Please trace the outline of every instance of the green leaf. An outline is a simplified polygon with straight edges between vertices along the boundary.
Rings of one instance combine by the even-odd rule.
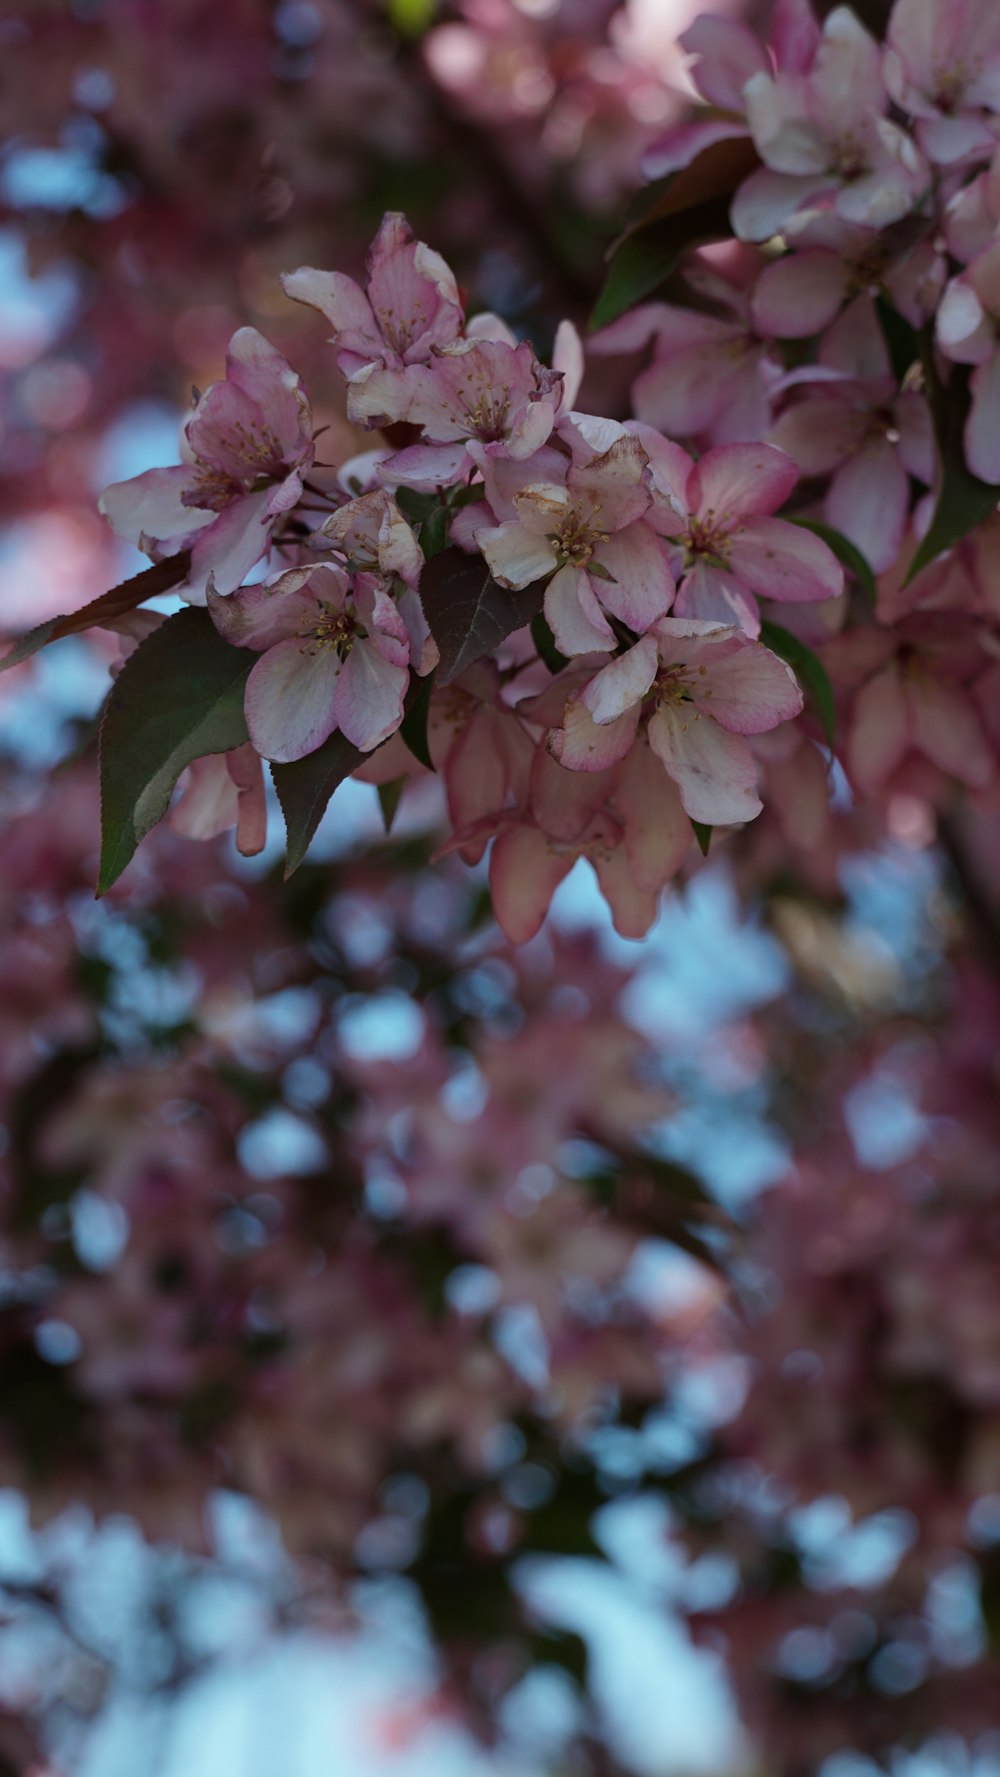
[[[953,547],[988,518],[1000,503],[1000,487],[980,481],[966,466],[964,450],[964,429],[971,403],[968,369],[955,366],[946,389],[937,379],[932,356],[932,347],[925,348],[925,373],[928,379],[928,396],[935,418],[942,472],[935,509],[929,529],[913,557],[904,584],[908,584],[935,558]]]
[[[429,560],[442,552],[447,547],[450,518],[450,513],[445,507],[437,505],[421,526],[420,541],[425,558]]]
[[[407,487],[398,487],[393,496],[397,505],[411,524],[422,524],[438,506],[436,495],[420,493]]]
[[[703,856],[707,857],[709,851],[713,830],[713,826],[691,819],[691,825],[696,839]]]
[[[430,705],[436,673],[432,672],[421,679],[411,678],[403,719],[400,728],[401,737],[417,761],[431,771],[436,770],[429,748],[427,729]]]
[[[589,322],[592,330],[605,326],[652,293],[669,278],[684,251],[699,242],[730,234],[729,212],[732,195],[742,180],[760,164],[755,149],[745,137],[733,137],[710,145],[688,165],[649,188],[653,201],[611,247],[609,272]]]
[[[128,657],[107,699],[100,731],[100,767],[102,818],[102,846],[98,894],[102,894],[120,877],[140,842],[165,813],[181,771],[199,758],[236,749],[248,739],[243,710],[244,686],[257,656],[249,650],[234,648],[220,637],[206,610],[187,608],[169,617]]]
[[[365,760],[373,755],[360,752],[338,731],[334,731],[320,747],[300,760],[289,763],[271,765],[271,774],[285,821],[286,835],[286,880],[299,868],[334,792],[343,780]]]
[[[404,775],[387,783],[376,785],[386,835],[390,834],[407,780]]]
[[[508,635],[530,623],[541,609],[545,585],[539,580],[517,591],[502,586],[491,577],[481,557],[470,555],[456,548],[449,548],[427,563],[421,576],[419,591],[425,615],[440,652],[438,682],[447,685],[477,660],[493,652]]]
[[[832,749],[834,745],[836,716],[834,695],[829,677],[823,664],[812,650],[797,637],[778,625],[766,621],[761,624],[760,641],[789,664],[798,677],[820,720],[828,744]]]
[[[902,384],[906,375],[920,359],[919,341],[916,331],[885,298],[880,296],[876,300],[876,307],[883,334],[888,347],[893,374],[898,384]]]
[[[552,631],[543,613],[538,613],[531,621],[531,633],[538,655],[551,673],[556,674],[562,670],[570,663],[557,647]]]
[[[873,609],[877,600],[877,589],[872,569],[862,552],[842,533],[824,522],[795,516],[790,521],[810,531],[825,542],[837,558],[853,575]]]
[[[149,598],[170,590],[185,579],[190,565],[190,551],[185,551],[138,573],[85,605],[78,611],[51,618],[20,637],[0,662],[0,672],[22,663],[51,642],[75,633],[81,633],[92,627],[113,627],[118,620]]]

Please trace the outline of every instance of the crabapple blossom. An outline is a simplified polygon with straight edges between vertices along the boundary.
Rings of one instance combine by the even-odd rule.
[[[205,390],[183,432],[188,462],[176,468],[155,469],[106,489],[99,505],[116,532],[158,559],[190,546],[193,558],[181,591],[191,603],[204,603],[210,580],[219,595],[231,594],[267,551],[276,523],[298,503],[314,453],[309,405],[299,379],[283,357],[255,329],[243,327],[232,337],[227,354],[226,378]]]
[[[585,423],[563,422],[559,435],[571,443],[572,456],[560,459],[547,458],[539,480],[531,477],[531,458],[523,465],[521,485],[506,502],[513,515],[492,527],[480,524],[473,534],[497,582],[517,589],[548,575],[543,609],[559,648],[568,655],[616,648],[616,637],[607,617],[612,616],[641,633],[670,607],[675,589],[663,548],[648,519],[653,499],[647,471],[649,459],[640,441],[620,427],[598,424],[599,440],[593,444]]]
[[[880,47],[847,6],[837,6],[827,17],[808,73],[753,73],[743,89],[751,135],[765,166],[744,182],[733,204],[733,226],[740,239],[764,242],[785,229],[794,232],[797,218],[816,208],[831,208],[839,219],[881,229],[908,214],[918,203],[929,179],[926,164],[911,136],[888,118],[889,98],[884,85]]]
[[[644,714],[649,747],[678,788],[682,805],[691,818],[711,825],[753,820],[762,806],[756,791],[756,766],[745,736],[767,732],[802,711],[802,694],[787,664],[736,627],[669,617],[661,620],[627,652],[601,669],[567,704],[562,726],[552,732],[549,743],[556,758],[571,770],[594,771],[614,763],[628,752]]]
[[[273,581],[247,587],[226,600],[209,588],[209,610],[221,634],[237,646],[251,648],[262,655],[246,683],[246,718],[252,741],[263,757],[277,761],[296,760],[317,749],[336,729],[362,751],[370,751],[395,731],[403,717],[403,700],[409,679],[409,641],[402,615],[378,578],[369,574],[348,575],[337,567],[323,565],[289,570]]]
[[[965,270],[950,282],[942,299],[937,318],[937,341],[943,353],[954,362],[975,365],[971,378],[972,403],[965,428],[965,454],[970,469],[985,482],[1000,482],[1000,437],[997,424],[1000,413],[1000,346],[997,335],[997,320],[1000,315],[1000,243],[995,243],[978,255]]]
[[[765,444],[733,443],[708,450],[697,463],[679,446],[666,441],[645,426],[630,422],[630,430],[644,443],[658,496],[651,520],[669,544],[677,588],[674,615],[729,624],[735,619],[752,637],[760,633],[758,597],[804,603],[836,598],[843,589],[843,572],[827,545],[808,530],[772,516],[788,499],[800,478],[797,467],[785,452]]]
[[[947,166],[978,153],[992,154],[996,140],[996,120],[1000,115],[1000,18],[989,0],[896,0],[888,25],[884,69],[887,87],[901,109],[916,119],[916,135],[922,149],[931,160]]]

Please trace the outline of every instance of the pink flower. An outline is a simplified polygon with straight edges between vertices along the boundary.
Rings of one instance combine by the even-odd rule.
[[[674,615],[724,623],[738,622],[751,636],[759,633],[758,597],[796,602],[813,602],[839,596],[843,587],[843,572],[828,547],[808,530],[771,516],[785,501],[798,481],[798,470],[786,453],[764,444],[731,444],[708,451],[697,464],[680,447],[660,438],[648,428],[635,423],[634,429],[647,449],[655,488],[660,495],[651,517],[658,530],[672,541],[678,589]]]
[[[571,446],[571,458],[545,451],[543,476],[528,479],[510,496],[502,500],[499,479],[487,480],[487,491],[510,516],[494,527],[482,526],[473,533],[494,577],[503,585],[520,588],[549,575],[543,607],[559,648],[568,655],[613,650],[617,642],[605,611],[640,633],[669,608],[675,590],[663,547],[645,518],[652,504],[647,455],[639,440],[614,423],[576,416],[560,426],[560,438]],[[534,459],[522,469],[528,478]]]
[[[947,286],[937,317],[937,341],[943,353],[956,362],[976,365],[971,378],[972,402],[965,429],[965,455],[970,469],[985,482],[1000,483],[1000,271],[1000,242],[989,247]]]
[[[205,757],[196,761],[188,768],[183,793],[170,814],[169,825],[174,831],[193,839],[208,840],[235,827],[237,848],[243,856],[256,856],[266,843],[267,817],[265,791],[260,759],[250,742],[230,753]]]
[[[765,166],[743,183],[733,205],[733,225],[740,239],[765,240],[782,231],[802,209],[830,208],[843,220],[879,229],[907,214],[916,204],[927,181],[925,162],[910,137],[887,118],[888,98],[883,84],[880,48],[847,7],[838,5],[828,17],[809,73],[756,73],[743,90],[751,133]]]
[[[685,266],[685,281],[724,312],[718,315],[657,302],[641,305],[592,337],[589,348],[600,355],[636,351],[655,340],[653,362],[637,376],[632,388],[634,417],[672,437],[697,438],[716,444],[761,438],[771,419],[767,385],[780,374],[780,361],[769,357],[767,344],[751,321],[748,287],[763,262],[759,254],[745,249],[745,258],[727,261],[728,276],[700,255]]]
[[[402,367],[427,362],[434,347],[448,345],[461,335],[463,317],[460,295],[452,272],[440,255],[415,238],[401,213],[386,213],[368,256],[368,275],[365,291],[347,274],[303,268],[282,277],[283,288],[292,299],[317,309],[331,323],[339,368],[348,379],[348,415],[354,421],[375,423],[405,399],[406,380],[401,375]]]
[[[995,118],[1000,111],[1000,14],[994,0],[896,0],[889,22],[885,63],[885,81],[895,102],[917,120],[917,137],[924,152],[934,161],[949,165],[973,154],[991,154],[996,144]]]
[[[344,504],[320,526],[320,531],[344,557],[349,567],[358,572],[376,573],[388,580],[398,577],[409,587],[417,586],[424,561],[423,553],[411,527],[393,498],[384,489],[376,489]]]
[[[754,325],[760,332],[777,339],[807,339],[824,331],[837,317],[843,307],[860,293],[878,294],[884,288],[893,306],[917,329],[929,322],[935,312],[947,275],[947,260],[933,240],[923,236],[914,241],[895,241],[892,234],[875,234],[871,229],[842,221],[833,214],[818,214],[796,231],[793,251],[765,266],[754,291],[751,306]]]
[[[887,348],[871,299],[863,296],[845,310],[822,344],[815,381],[806,369],[798,386],[806,393],[781,415],[769,433],[773,442],[787,452],[806,476],[832,476],[822,507],[827,521],[857,545],[875,573],[887,571],[897,558],[907,530],[911,499],[910,475],[930,487],[935,475],[935,447],[931,418],[924,395],[913,389],[898,393]],[[840,380],[827,380],[835,372]]]
[[[115,531],[157,559],[191,546],[192,562],[188,577],[179,590],[191,603],[204,603],[210,578],[218,595],[232,593],[267,550],[276,521],[298,502],[314,450],[309,405],[296,374],[280,354],[252,328],[242,328],[233,336],[227,355],[226,378],[206,390],[184,430],[188,462],[177,467],[156,469],[107,488],[99,504]]]
[[[802,711],[802,695],[789,666],[737,628],[666,617],[633,647],[606,666],[567,702],[562,727],[551,734],[549,743],[554,756],[571,770],[602,770],[628,754],[644,716],[649,747],[678,788],[683,806],[690,818],[713,825],[747,821],[760,812],[756,764],[745,736],[767,732]]]
[[[399,727],[408,679],[409,644],[406,629],[397,607],[374,576],[361,575],[352,583],[343,571],[330,565],[290,570],[271,583],[246,587],[228,600],[208,592],[209,610],[219,630],[233,644],[258,650],[262,656],[248,678],[245,707],[250,738],[258,752],[274,762],[294,761],[317,749],[336,728],[361,751],[371,751]]]

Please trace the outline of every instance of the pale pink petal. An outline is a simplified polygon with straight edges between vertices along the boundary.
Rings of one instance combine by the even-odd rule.
[[[635,738],[641,713],[640,706],[636,703],[615,719],[601,724],[595,723],[580,694],[576,693],[566,702],[561,727],[551,730],[547,743],[555,759],[569,771],[602,772],[620,762],[627,754]]]
[[[238,792],[236,828],[236,848],[242,856],[257,856],[265,846],[267,835],[267,804],[261,759],[248,741],[243,746],[224,755],[227,771]]]
[[[310,411],[298,374],[284,357],[265,337],[252,327],[243,327],[233,335],[227,351],[227,379],[254,402],[268,431],[276,440],[281,458],[290,462],[311,446]]]
[[[465,337],[469,339],[498,341],[514,348],[518,343],[517,336],[505,321],[494,313],[485,310],[467,322],[465,328]]]
[[[626,354],[641,350],[658,336],[661,322],[668,311],[668,305],[661,302],[649,302],[630,309],[618,319],[593,334],[588,341],[588,350],[598,355]]]
[[[596,724],[605,724],[616,719],[634,704],[641,701],[652,685],[658,668],[658,652],[655,637],[645,636],[629,650],[609,663],[589,683],[582,692],[582,700]]]
[[[811,531],[779,519],[755,518],[733,536],[728,557],[731,573],[759,597],[795,602],[813,602],[841,596],[844,583],[843,569],[828,546]]]
[[[591,569],[591,579],[603,607],[640,635],[668,610],[673,599],[674,585],[664,546],[650,527],[641,521],[596,545],[592,563],[613,577],[609,582]]]
[[[716,722],[697,713],[692,705],[662,702],[651,719],[648,731],[650,746],[678,787],[684,808],[691,818],[711,825],[753,820],[763,807],[756,790],[757,777],[756,764],[746,740],[721,728]]]
[[[521,588],[553,571],[557,562],[555,550],[545,537],[528,530],[516,519],[494,528],[479,528],[474,531],[475,542],[482,553],[493,576],[500,584],[513,588]]]
[[[894,394],[895,389],[887,343],[871,297],[866,294],[854,299],[843,311],[826,334],[819,355],[819,363],[826,368],[837,370],[849,377],[864,380],[887,379],[887,393]]]
[[[298,639],[284,640],[260,657],[247,681],[245,708],[248,729],[255,748],[264,757],[276,762],[292,762],[317,749],[328,737],[335,727],[334,696],[341,664],[335,650]]]
[[[342,607],[347,591],[346,577],[334,570],[316,570],[312,574],[295,571],[270,583],[260,583],[241,588],[227,596],[219,595],[211,585],[207,593],[207,605],[216,628],[234,646],[266,650],[285,640],[305,634],[315,626],[321,614],[318,597],[335,597],[338,609]],[[312,593],[307,587],[310,577],[316,582]]]
[[[810,0],[776,0],[771,22],[770,45],[780,72],[806,73],[811,70],[821,39],[820,31]]]
[[[559,403],[560,411],[568,411],[574,407],[579,391],[585,367],[582,341],[576,327],[566,319],[558,324],[553,347],[552,368],[563,376]]]
[[[971,380],[972,404],[965,430],[965,449],[968,466],[976,476],[987,483],[1000,483],[1000,350],[986,363],[981,365],[973,372]]]
[[[710,428],[724,411],[732,384],[734,367],[731,329],[726,327],[727,340],[692,345],[674,355],[658,357],[636,377],[632,388],[634,413],[641,422],[682,437],[694,437]]]
[[[760,277],[752,298],[752,309],[755,325],[762,333],[779,338],[807,338],[824,330],[836,317],[845,299],[850,281],[850,269],[840,254],[820,249],[785,256],[767,267]]]
[[[408,367],[394,367],[374,363],[365,366],[349,377],[347,385],[347,414],[352,423],[369,427],[378,427],[407,421],[414,392]]]
[[[974,289],[963,277],[951,280],[944,293],[936,318],[937,341],[945,355],[956,361],[978,364],[987,360],[995,349],[995,337],[992,322]]]
[[[384,653],[374,642],[357,639],[346,656],[337,679],[333,701],[335,723],[351,743],[363,751],[371,751],[398,728],[403,716],[404,698],[409,678],[407,667],[385,658]]]
[[[943,770],[971,787],[983,787],[994,775],[993,755],[967,692],[926,672],[912,670],[903,674],[904,695],[910,718],[912,744]]]
[[[803,696],[791,668],[764,646],[750,644],[735,653],[705,654],[706,665],[704,673],[693,674],[689,682],[691,695],[696,707],[732,733],[747,735],[766,732],[801,713]]]
[[[639,439],[631,434],[624,434],[605,451],[587,464],[574,464],[569,471],[566,484],[576,506],[583,501],[582,511],[593,519],[593,527],[605,531],[619,531],[632,524],[647,511],[651,503],[651,494],[644,477],[648,459]]]
[[[662,767],[645,740],[640,737],[630,751],[619,775],[611,800],[612,808],[624,822],[625,848],[632,875],[638,888],[656,893],[675,875],[692,845],[692,831],[675,786],[669,779],[665,782]]]
[[[579,841],[605,800],[616,775],[614,771],[571,770],[561,765],[548,747],[542,745],[536,748],[531,773],[531,808],[536,822],[549,839],[565,844]]]
[[[235,590],[268,549],[273,522],[268,513],[269,493],[267,489],[240,497],[218,515],[214,524],[200,534],[194,546],[190,571],[183,593],[190,602],[204,604],[210,580],[217,592],[224,595]]]
[[[824,513],[829,522],[859,548],[875,574],[879,574],[891,567],[898,556],[907,527],[910,498],[910,483],[897,451],[885,437],[876,439],[850,459],[835,475],[824,502]]]
[[[692,76],[699,91],[708,102],[721,108],[738,112],[743,109],[745,84],[756,74],[769,71],[769,62],[763,44],[748,26],[734,19],[707,13],[698,17],[680,36],[679,43],[695,60]]]
[[[732,225],[738,238],[747,241],[767,241],[782,231],[794,214],[810,200],[830,188],[830,175],[819,173],[807,178],[770,170],[765,167],[750,176],[737,191],[731,210]]]
[[[195,486],[195,469],[186,465],[151,470],[131,479],[109,486],[100,497],[99,508],[118,535],[138,546],[143,538],[163,543],[173,542],[178,549],[184,547],[187,539],[217,519],[217,512],[195,508],[184,503],[184,496],[193,494]]]
[[[894,664],[890,665],[861,688],[854,699],[851,724],[846,753],[848,766],[853,780],[864,791],[871,792],[879,789],[905,757],[910,742],[910,726],[899,674]]]
[[[576,862],[576,854],[553,851],[544,835],[534,827],[512,826],[502,831],[494,841],[489,864],[489,882],[495,917],[508,940],[516,944],[525,943],[537,934],[543,923],[555,890]]]
[[[697,489],[697,498],[692,497],[692,504],[700,515],[713,513],[717,521],[727,524],[773,512],[784,503],[798,482],[800,472],[785,452],[765,444],[734,444],[717,447],[707,452],[698,463],[693,480]]]
[[[869,429],[869,415],[841,396],[819,395],[804,399],[787,408],[774,422],[769,435],[774,444],[788,454],[806,476],[826,476],[863,445]]]
[[[568,657],[595,651],[612,651],[617,644],[615,636],[604,616],[586,572],[566,565],[556,573],[545,588],[544,612],[559,650]]]
[[[431,491],[440,486],[451,486],[461,480],[465,480],[471,468],[471,459],[462,439],[448,444],[419,444],[411,446],[384,459],[378,466],[379,479],[392,488],[401,485]]]
[[[168,816],[168,826],[183,837],[204,841],[212,839],[234,827],[237,821],[239,792],[227,769],[225,755],[212,755],[194,761],[185,771],[182,792]]]
[[[362,352],[367,345],[377,354],[383,343],[368,299],[355,281],[343,273],[322,271],[304,267],[289,274],[282,274],[280,280],[285,293],[293,300],[318,310],[332,325],[336,341],[342,340],[351,349]]]
[[[633,878],[630,861],[623,844],[611,847],[604,845],[594,846],[589,854],[602,894],[610,909],[614,928],[621,937],[633,940],[643,939],[655,921],[659,906],[659,894],[640,887]]]
[[[740,118],[704,118],[671,128],[655,139],[642,155],[640,165],[644,178],[653,181],[688,166],[706,149],[721,141],[748,137],[748,131]]]
[[[698,561],[692,571],[681,581],[673,607],[675,618],[691,618],[713,624],[737,625],[752,638],[760,632],[760,616],[755,600],[733,576],[702,561]]]

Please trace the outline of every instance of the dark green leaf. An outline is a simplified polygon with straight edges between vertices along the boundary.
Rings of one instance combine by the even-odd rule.
[[[299,761],[283,764],[271,764],[271,774],[284,818],[286,830],[286,880],[299,868],[334,792],[343,780],[366,759],[373,755],[359,752],[339,731],[334,731],[323,745]]]
[[[531,621],[531,633],[538,655],[551,673],[556,674],[565,668],[569,663],[567,657],[563,655],[556,645],[552,631],[543,613],[538,613]]]
[[[826,669],[813,651],[797,637],[780,626],[764,621],[761,627],[760,641],[791,666],[819,717],[828,745],[832,748],[834,744],[836,715],[833,691]]]
[[[752,144],[743,136],[711,144],[689,165],[651,187],[652,202],[611,248],[609,272],[589,322],[592,330],[605,326],[653,293],[669,278],[682,254],[695,244],[730,234],[729,212],[732,195],[743,179],[760,163]]]
[[[952,548],[994,512],[1000,503],[1000,487],[982,482],[967,468],[964,450],[964,430],[970,406],[969,373],[966,367],[955,366],[947,387],[943,387],[936,375],[931,346],[925,346],[924,359],[929,401],[934,415],[942,470],[935,508],[929,529],[914,555],[906,577],[906,585],[939,555]]]
[[[103,894],[123,872],[144,835],[162,818],[182,770],[198,758],[235,749],[248,739],[243,707],[244,685],[256,658],[252,651],[232,647],[219,635],[206,611],[189,607],[169,617],[127,659],[108,696],[100,731],[100,767],[102,818],[102,847],[98,894]]]
[[[411,524],[418,524],[426,520],[437,507],[438,503],[437,497],[433,494],[421,493],[407,487],[398,487],[393,496],[397,505]]]
[[[526,625],[541,609],[545,585],[537,581],[520,590],[510,590],[492,579],[481,558],[451,547],[426,564],[420,580],[420,596],[425,615],[440,652],[439,683],[448,684],[472,664],[495,650],[508,635]]]
[[[870,605],[874,608],[877,598],[877,589],[873,573],[864,555],[852,542],[839,531],[823,522],[807,518],[795,517],[790,521],[810,531],[824,541],[840,562],[853,574]]]
[[[703,856],[708,856],[713,830],[712,826],[692,819],[691,824],[696,840]]]
[[[170,590],[185,579],[190,563],[190,551],[185,551],[138,573],[90,602],[78,611],[49,619],[19,638],[0,662],[0,672],[22,663],[49,643],[75,633],[81,633],[92,627],[113,626],[119,619],[149,598]]]
[[[435,674],[431,673],[421,679],[411,678],[400,734],[413,756],[430,771],[436,770],[429,748],[428,737],[428,719]]]
[[[907,374],[920,359],[919,341],[916,331],[883,296],[876,301],[878,315],[889,352],[893,373],[898,384],[902,384]]]
[[[446,508],[439,505],[428,516],[421,528],[420,541],[424,556],[428,560],[442,552],[447,546],[450,515]]]
[[[407,781],[404,775],[387,783],[377,785],[377,791],[386,835],[390,833]]]

